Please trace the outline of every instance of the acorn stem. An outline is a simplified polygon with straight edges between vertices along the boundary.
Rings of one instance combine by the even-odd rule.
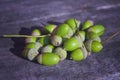
[[[31,37],[41,37],[50,36],[50,34],[46,35],[38,36],[26,35],[3,35],[2,37],[10,38],[13,37],[22,37],[26,38]]]
[[[119,30],[113,34],[103,41],[102,44],[109,42],[109,41],[119,34],[120,34],[120,30]]]

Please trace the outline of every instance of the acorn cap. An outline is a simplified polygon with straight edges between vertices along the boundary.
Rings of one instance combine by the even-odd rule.
[[[91,40],[101,42],[101,38],[100,37],[96,37]]]
[[[39,50],[43,45],[41,43],[37,42],[35,42],[35,44],[34,48],[37,50]]]
[[[55,53],[59,56],[61,61],[65,59],[66,59],[67,55],[67,51],[66,51],[60,47],[59,47],[55,49],[54,52]]]
[[[39,53],[36,49],[32,48],[31,50],[30,48],[27,54],[27,56],[28,60],[33,61],[31,60],[35,60],[35,59]]]
[[[79,31],[75,34],[78,36],[82,39],[83,42],[85,39],[85,31]]]
[[[90,51],[91,53],[91,45],[93,40],[88,40],[85,42],[85,46],[89,53]]]
[[[51,41],[52,45],[56,46],[60,46],[62,42],[62,38],[61,37],[57,35],[53,35],[51,38]]]
[[[86,59],[89,54],[88,53],[87,48],[86,50],[85,46],[83,46],[79,49],[81,49],[84,55],[84,59]]]

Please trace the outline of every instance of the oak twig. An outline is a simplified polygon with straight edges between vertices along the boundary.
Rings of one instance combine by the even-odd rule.
[[[119,30],[113,34],[107,38],[108,39],[103,40],[102,44],[109,42],[109,41],[119,34],[120,34],[120,30]]]

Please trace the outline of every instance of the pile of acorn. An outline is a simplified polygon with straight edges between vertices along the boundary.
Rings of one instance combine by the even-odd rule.
[[[73,18],[69,18],[71,19],[68,19],[63,23],[59,25],[49,24],[48,23],[45,27],[44,25],[44,33],[40,33],[42,32],[38,29],[34,29],[31,33],[31,36],[33,37],[27,37],[26,40],[26,45],[23,51],[22,55],[26,58],[31,61],[36,60],[37,60],[38,63],[48,66],[52,66],[57,64],[60,60],[61,61],[65,60],[68,56],[69,53],[69,59],[76,61],[80,61],[84,59],[92,53],[90,52],[96,53],[100,52],[102,49],[103,48],[100,37],[104,32],[105,29],[104,26],[98,24],[94,25],[93,21],[89,20],[86,20],[82,25],[81,22]]]

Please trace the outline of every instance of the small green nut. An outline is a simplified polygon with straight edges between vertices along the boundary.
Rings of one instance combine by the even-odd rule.
[[[66,20],[65,23],[69,25],[72,29],[74,32],[75,33],[77,28],[79,27],[80,23],[79,21],[73,18],[70,18]]]
[[[78,48],[79,47],[79,43],[77,39],[73,37],[65,41],[63,46],[66,51],[72,51]]]
[[[68,25],[64,23],[65,24],[60,24],[57,28],[56,27],[55,34],[62,37],[63,36],[64,36],[69,33],[70,28],[69,25]]]
[[[94,24],[92,20],[88,20],[84,22],[82,28],[82,30],[85,30],[91,27],[92,25],[93,27],[93,23]]]
[[[51,53],[42,53],[44,54],[40,54],[37,58],[38,63],[42,64],[46,66],[53,66],[57,64],[58,64],[59,60],[59,56],[57,54]]]
[[[35,60],[35,59],[39,53],[35,48],[32,48],[31,50],[30,48],[27,54],[27,56],[28,60],[32,61]]]
[[[77,49],[73,51],[72,52],[70,55],[71,59],[75,61],[80,61],[84,59],[84,57],[83,53],[81,49]]]
[[[78,30],[77,35],[81,37],[82,41],[85,41],[85,31],[79,31]]]
[[[70,28],[69,32],[67,32],[69,33],[62,37],[65,38],[69,38],[73,36],[74,34],[74,30],[73,32],[72,28]]]
[[[40,30],[39,29],[35,29],[33,30],[31,35],[34,36],[40,36],[41,34]]]
[[[35,43],[36,41],[36,37],[28,37],[30,38],[26,38],[25,42],[26,40],[26,43]]]
[[[49,45],[51,44],[45,46],[41,49],[41,53],[51,52],[50,53],[52,52],[54,47],[52,46],[54,45]]]
[[[65,59],[66,59],[67,55],[67,51],[60,47],[58,47],[54,50],[54,54],[55,52],[59,57],[61,61]]]
[[[91,47],[91,51],[94,53],[97,53],[101,51],[103,47],[101,43],[102,42],[96,41],[92,41]]]
[[[95,25],[88,29],[88,32],[92,32],[98,35],[99,36],[100,36],[104,33],[105,29],[103,25]]]
[[[44,29],[45,29],[47,33],[52,33],[57,26],[52,24],[49,24],[45,26]]]
[[[43,37],[39,38],[38,42],[42,44],[42,45],[46,45],[50,43],[50,37],[46,36],[47,37]]]
[[[27,43],[25,47],[25,49],[35,48],[33,47],[35,47],[35,43]]]
[[[54,35],[51,37],[51,41],[52,45],[56,46],[60,46],[62,42],[62,37],[57,35]]]

